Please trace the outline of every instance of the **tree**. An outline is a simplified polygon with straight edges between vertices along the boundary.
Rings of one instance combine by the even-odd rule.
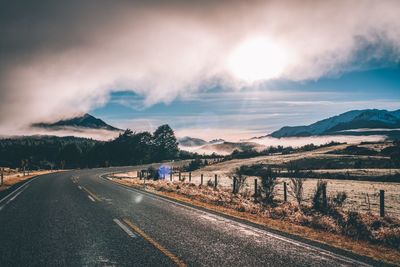
[[[178,147],[178,143],[173,131],[169,125],[165,124],[166,125],[162,125],[157,128],[153,135],[154,140],[155,152],[155,159],[159,161],[161,160],[172,159],[176,158],[177,155],[179,150]]]
[[[167,125],[163,125],[158,128],[153,135],[149,132],[141,132],[137,133],[128,129],[112,140],[104,141],[75,137],[35,136],[20,138],[16,138],[0,139],[0,165],[9,166],[15,168],[27,168],[26,164],[22,160],[29,160],[29,169],[38,168],[52,169],[55,164],[59,167],[64,168],[95,167],[131,165],[154,162],[178,157],[178,146],[173,130]],[[181,158],[199,158],[204,156],[187,152],[181,154]]]
[[[62,160],[65,160],[67,166],[71,168],[74,168],[79,167],[81,155],[82,152],[78,145],[74,143],[73,143],[66,145],[60,152],[59,158]]]

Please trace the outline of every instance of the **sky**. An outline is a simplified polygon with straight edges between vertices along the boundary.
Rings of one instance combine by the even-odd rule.
[[[29,134],[29,124],[36,122],[48,122],[89,112],[114,126],[136,130],[153,130],[160,124],[169,123],[180,137],[186,135],[207,139],[222,138],[236,140],[267,134],[283,126],[308,124],[349,110],[372,108],[394,110],[400,108],[400,2],[395,0],[314,1],[310,0],[296,1],[227,1],[138,1],[108,0],[68,1],[46,0],[38,2],[17,0],[13,1],[0,0],[0,134]]]
[[[178,98],[167,104],[161,103],[148,107],[144,107],[144,97],[127,91],[113,93],[107,104],[90,112],[94,115],[102,118],[111,124],[121,128],[130,128],[138,130],[153,130],[159,125],[166,123],[170,124],[176,131],[179,136],[189,136],[207,139],[224,138],[230,140],[237,140],[266,135],[284,126],[304,125],[354,109],[367,109],[372,108],[392,110],[400,109],[400,68],[395,66],[391,68],[377,69],[344,74],[339,77],[321,79],[302,83],[278,80],[266,83],[257,88],[250,88],[246,90],[236,91],[227,90],[222,88],[214,88],[186,97]]]

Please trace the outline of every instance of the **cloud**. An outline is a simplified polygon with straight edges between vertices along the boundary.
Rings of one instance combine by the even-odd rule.
[[[132,1],[72,1],[43,1],[36,3],[25,1],[2,1],[0,7],[0,131],[23,126],[35,121],[52,120],[82,113],[107,102],[111,92],[122,90],[131,91],[144,96],[145,107],[160,102],[168,103],[178,97],[188,98],[195,93],[217,85],[228,88],[237,89],[241,84],[232,77],[226,64],[230,54],[240,43],[255,36],[265,36],[281,45],[290,59],[280,78],[298,81],[313,79],[328,75],[336,75],[349,70],[363,68],[371,62],[381,61],[387,63],[399,61],[400,52],[400,3],[396,1],[201,1],[149,1],[145,3]]]

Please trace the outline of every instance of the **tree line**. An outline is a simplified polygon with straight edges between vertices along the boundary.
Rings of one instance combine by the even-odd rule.
[[[107,141],[101,141],[90,139],[74,137],[36,136],[0,139],[0,166],[6,166],[14,168],[26,167],[30,169],[52,169],[106,167],[111,166],[120,166],[142,164],[189,157],[196,156],[186,152],[180,152],[178,148],[178,143],[176,138],[174,132],[169,125],[165,124],[160,126],[152,133],[146,131],[137,133],[127,129],[113,140]]]

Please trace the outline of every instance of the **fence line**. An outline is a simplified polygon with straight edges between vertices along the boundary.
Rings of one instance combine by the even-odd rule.
[[[399,194],[400,184],[397,184],[398,188],[394,190],[389,190],[390,184],[379,183],[365,190],[361,188],[356,188],[359,192],[355,192],[355,189],[351,190],[348,189],[349,185],[360,184],[364,187],[367,185],[371,186],[372,182],[367,182],[348,180],[341,180],[327,179],[328,187],[325,197],[330,198],[339,192],[346,192],[347,196],[344,206],[345,209],[352,210],[356,209],[366,212],[374,212],[384,216],[388,214],[394,215],[400,218],[400,192]],[[182,173],[179,169],[175,169],[175,172],[170,172],[169,177],[169,182],[187,182],[199,185],[203,185],[212,183],[214,187],[224,188],[236,193],[236,181],[214,173],[210,175],[206,176],[202,173],[195,175],[191,172]],[[291,183],[289,178],[278,178],[276,186],[274,190],[276,200],[284,202],[295,202],[295,198],[289,193],[290,189],[287,185]],[[306,180],[304,187],[304,203],[311,203],[313,194],[315,189],[315,185],[318,180],[310,178]],[[243,190],[252,192],[252,195],[257,196],[260,194],[257,178],[248,178]],[[148,177],[148,170],[137,171],[137,175],[141,180],[144,176]],[[209,182],[204,183],[204,179]],[[250,186],[254,186],[252,190]]]

